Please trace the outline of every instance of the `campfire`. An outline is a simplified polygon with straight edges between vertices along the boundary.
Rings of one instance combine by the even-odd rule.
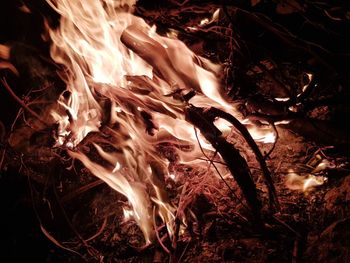
[[[192,1],[171,1],[148,3],[144,1],[89,0],[85,1],[45,0],[6,6],[8,12],[28,22],[22,27],[33,27],[34,32],[30,38],[25,30],[3,35],[0,44],[0,67],[3,104],[1,111],[8,114],[1,121],[1,152],[0,167],[6,216],[4,226],[22,231],[9,231],[4,236],[9,251],[6,255],[17,261],[24,242],[33,242],[37,249],[27,252],[35,260],[49,262],[56,258],[63,262],[223,262],[271,262],[280,261],[347,262],[333,258],[335,251],[345,259],[349,252],[345,241],[349,234],[348,130],[343,120],[348,112],[348,45],[343,35],[348,31],[349,9],[325,3],[301,3],[291,0],[270,4],[255,0],[244,4],[206,1],[205,5]],[[324,32],[335,38],[331,44],[321,37]],[[18,226],[25,215],[30,218],[23,228]],[[7,193],[18,190],[18,196]],[[17,207],[18,200],[27,200]]]

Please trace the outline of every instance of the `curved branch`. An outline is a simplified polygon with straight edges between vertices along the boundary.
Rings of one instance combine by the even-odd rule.
[[[230,114],[216,108],[212,107],[205,112],[213,118],[218,117],[226,120],[232,124],[242,135],[255,154],[256,158],[259,163],[262,170],[265,181],[268,188],[270,200],[270,204],[274,204],[275,207],[278,211],[280,207],[276,192],[270,172],[265,161],[265,159],[256,143],[245,126],[239,122],[240,121]]]

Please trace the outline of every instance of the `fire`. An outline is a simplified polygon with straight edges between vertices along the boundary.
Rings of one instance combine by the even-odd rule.
[[[289,169],[286,181],[286,185],[289,189],[293,190],[297,190],[305,192],[311,191],[314,188],[323,184],[326,180],[327,179],[322,176],[316,176],[313,174],[300,175],[296,173],[295,173],[293,169]]]
[[[191,27],[187,27],[187,29],[193,31],[197,31],[199,26],[200,27],[203,27],[208,25],[218,20],[220,11],[220,9],[216,9],[211,18],[212,19],[206,18],[202,19],[199,23],[198,27],[195,27],[197,26]]]
[[[323,185],[327,180],[327,178],[318,174],[323,171],[327,169],[331,169],[335,167],[335,164],[330,161],[326,159],[326,156],[319,149],[314,156],[309,161],[307,165],[313,169],[308,173],[304,175],[300,175],[295,173],[293,169],[289,169],[286,181],[286,185],[289,189],[294,190],[300,190],[304,192],[307,192],[318,186]],[[322,154],[317,154],[320,152]]]
[[[79,160],[97,177],[103,180],[112,188],[127,197],[131,208],[124,209],[125,216],[134,219],[142,231],[147,243],[154,241],[154,229],[156,224],[153,214],[155,207],[159,217],[166,224],[170,237],[174,231],[175,207],[169,202],[164,185],[164,176],[176,177],[167,170],[169,161],[160,155],[156,149],[157,144],[164,142],[193,145],[191,154],[177,150],[182,162],[202,163],[200,149],[197,142],[197,135],[192,125],[185,121],[183,108],[189,103],[199,107],[214,106],[236,115],[233,107],[221,95],[217,77],[220,67],[190,51],[188,47],[178,39],[164,37],[157,34],[154,27],[150,27],[140,18],[131,14],[135,1],[93,0],[80,1],[54,0],[46,0],[61,16],[59,29],[48,29],[52,41],[51,56],[58,63],[66,66],[66,90],[59,99],[58,106],[51,111],[51,116],[59,125],[56,146],[66,146],[71,157]],[[108,164],[102,166],[97,159],[92,160],[77,146],[91,132],[108,134],[108,139],[90,139],[100,159]],[[200,146],[209,151],[213,151],[212,146],[199,135]],[[194,91],[196,95],[187,102],[176,97]],[[109,118],[105,119],[106,111],[102,106],[102,101],[110,100]],[[230,124],[221,121],[218,125],[224,130],[230,130]],[[115,152],[107,151],[104,146],[111,145]],[[217,10],[212,20],[219,14]]]
[[[274,143],[276,139],[276,133],[268,127],[263,128],[261,127],[258,128],[254,126],[248,126],[248,129],[255,141],[257,141],[265,143]]]
[[[9,62],[10,56],[11,47],[6,45],[0,44],[0,69],[7,69],[11,70],[14,74],[18,76],[19,74],[17,70],[12,63]]]

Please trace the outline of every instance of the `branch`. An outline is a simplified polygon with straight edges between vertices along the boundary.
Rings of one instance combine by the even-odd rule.
[[[21,106],[23,108],[27,111],[33,116],[39,120],[43,125],[47,127],[48,126],[46,122],[35,112],[26,105],[13,91],[7,82],[5,78],[2,78],[1,81],[3,85],[8,92]]]
[[[256,143],[245,126],[238,121],[235,117],[217,108],[211,107],[205,112],[213,118],[219,117],[224,119],[231,123],[242,135],[255,154],[256,158],[259,163],[262,170],[265,181],[268,188],[270,200],[270,204],[273,204],[278,211],[279,209],[279,204],[276,191],[273,182],[270,172],[266,164],[265,159]]]
[[[220,131],[213,123],[209,115],[201,108],[190,106],[185,109],[185,116],[187,121],[188,121],[198,128],[204,136],[220,154],[227,165],[232,175],[237,182],[243,194],[257,221],[261,220],[260,219],[261,202],[257,193],[255,184],[251,176],[247,161],[242,157],[237,149],[223,138]]]

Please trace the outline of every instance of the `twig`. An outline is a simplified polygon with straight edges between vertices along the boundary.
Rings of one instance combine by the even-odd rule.
[[[181,7],[187,3],[188,2],[190,1],[188,0],[184,0],[182,3],[178,1],[174,0],[169,0],[170,2],[180,7]]]
[[[91,255],[95,257],[97,256],[99,252],[85,241],[78,231],[73,225],[66,212],[56,190],[55,184],[52,184],[53,191],[56,198],[58,204],[65,219],[67,223],[77,237],[84,245],[90,254]],[[91,250],[91,254],[90,252]]]
[[[330,56],[332,55],[330,51],[319,45],[313,42],[308,41],[300,38],[293,34],[284,27],[280,25],[273,24],[270,18],[262,13],[252,13],[238,7],[234,7],[234,9],[240,11],[241,15],[246,16],[247,19],[251,19],[251,23],[255,23],[262,27],[266,32],[265,34],[269,33],[277,37],[284,45],[289,46],[312,56],[321,64],[325,66],[332,74],[337,73],[338,70],[334,66],[329,60]],[[232,18],[229,19],[233,21],[232,17],[229,14],[228,10],[226,9],[227,15]]]
[[[277,130],[276,126],[272,121],[270,124],[273,128],[275,135],[275,141],[274,141],[272,146],[270,150],[264,155],[264,158],[265,160],[269,158],[270,154],[272,153],[276,146],[277,142],[279,138],[279,134]]]
[[[227,166],[227,164],[223,162],[214,160],[210,160],[206,158],[199,158],[197,159],[201,160],[214,163],[219,164],[226,166]]]
[[[212,159],[209,159],[209,158],[204,151],[199,140],[196,128],[194,126],[195,135],[201,151],[202,153],[207,159],[214,168],[219,176],[220,176],[221,180],[223,181],[230,191],[239,202],[246,208],[248,207],[242,202],[242,201],[236,194],[234,191],[223,177],[218,169]],[[217,152],[216,150],[214,156],[218,153]]]
[[[0,172],[2,170],[2,166],[4,161],[6,151],[6,147],[4,147],[4,148],[1,155],[0,164]]]
[[[64,246],[58,241],[44,228],[42,224],[40,224],[40,228],[43,234],[53,243],[57,246],[60,247],[60,248],[68,251],[78,255],[82,258],[84,257],[79,253],[80,252],[74,251],[74,250]]]
[[[100,228],[94,235],[89,238],[85,239],[85,242],[88,242],[94,239],[102,233],[105,228],[107,224],[107,218],[106,216]]]
[[[79,195],[95,187],[104,183],[105,183],[104,181],[99,179],[99,180],[94,181],[77,189],[72,192],[68,193],[68,194],[63,196],[61,199],[62,202],[66,202],[70,200],[78,195]]]
[[[26,110],[32,115],[36,118],[43,124],[46,126],[48,126],[46,122],[35,112],[26,105],[13,91],[7,82],[5,78],[2,78],[1,81],[3,85],[5,88],[14,99]]]
[[[21,107],[18,111],[16,116],[11,126],[10,130],[11,134],[14,130],[14,128],[18,119],[23,112],[23,110]]]
[[[248,165],[245,159],[241,156],[239,151],[223,137],[221,131],[213,124],[214,118],[211,117],[215,116],[204,109],[193,106],[185,107],[185,117],[187,121],[199,128],[203,135],[220,154],[223,159],[227,164],[228,168],[241,190],[253,214],[258,223],[260,220],[261,201],[258,195],[256,187],[251,175]]]
[[[172,242],[173,254],[175,255],[176,250],[177,246],[177,242],[179,234],[180,226],[181,222],[179,218],[183,213],[183,209],[180,210],[181,207],[183,202],[183,196],[187,190],[188,182],[185,182],[185,183],[182,188],[182,190],[179,196],[178,209],[177,207],[175,218],[174,224],[175,224],[173,237]],[[175,256],[171,255],[171,259],[172,258]]]
[[[297,263],[298,262],[299,246],[299,240],[297,237],[294,242],[293,249],[292,258],[291,262],[293,263]]]
[[[42,232],[49,240],[57,246],[64,250],[68,251],[75,254],[79,256],[83,259],[85,257],[78,252],[74,250],[64,246],[51,235],[44,227],[42,223],[42,221],[36,206],[35,204],[34,197],[33,188],[30,176],[28,174],[27,177],[28,183],[33,210],[38,221]],[[21,157],[21,162],[23,166],[25,166],[22,159]]]
[[[190,243],[189,241],[181,254],[181,256],[179,258],[178,262],[181,262],[182,257],[184,256],[187,249]]]
[[[270,204],[274,204],[276,209],[279,210],[280,208],[275,187],[274,186],[272,178],[264,158],[259,148],[250,134],[246,127],[242,124],[233,116],[217,108],[212,107],[205,112],[213,118],[217,117],[222,118],[226,120],[232,124],[242,135],[255,154],[256,158],[259,163],[262,170],[265,181],[269,191]]]
[[[276,220],[279,223],[285,227],[293,233],[294,233],[296,237],[300,239],[301,238],[301,234],[299,233],[295,230],[289,225],[281,220],[275,216],[272,216],[272,218]]]
[[[163,249],[167,254],[170,254],[170,252],[168,248],[164,245],[159,235],[156,224],[155,211],[155,205],[153,208],[153,220],[154,228],[157,239],[159,243]]]

